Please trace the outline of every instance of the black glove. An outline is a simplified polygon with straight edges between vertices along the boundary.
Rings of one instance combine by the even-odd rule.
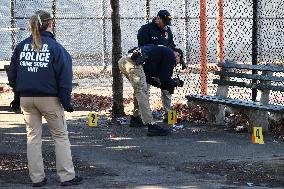
[[[186,69],[187,67],[187,66],[184,60],[184,54],[182,50],[178,48],[176,48],[172,49],[180,54],[180,65],[182,66],[182,70]]]
[[[131,59],[137,64],[135,65],[141,65],[145,63],[145,62],[148,58],[148,57],[145,53],[143,49],[139,47],[136,47],[128,51],[129,54],[133,54],[131,55]]]
[[[170,94],[174,94],[174,88],[170,89],[168,89],[168,91]]]
[[[16,111],[20,109],[20,96],[18,92],[14,92],[14,98],[12,102],[11,101],[10,106],[14,112],[15,111]]]
[[[184,81],[183,81],[178,78],[174,78],[172,79],[175,86],[178,87],[183,87],[184,83]]]
[[[69,112],[73,112],[74,110],[73,106],[70,104],[63,106],[65,110],[65,111]]]
[[[183,87],[184,85],[184,81],[183,81],[179,79],[179,83],[178,87]]]

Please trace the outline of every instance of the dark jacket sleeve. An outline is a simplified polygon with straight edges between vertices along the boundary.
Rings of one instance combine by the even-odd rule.
[[[72,81],[73,76],[72,67],[72,60],[70,55],[62,46],[58,44],[58,48],[56,53],[55,51],[55,57],[53,66],[54,66],[55,75],[58,88],[58,96],[60,101],[64,108],[69,107],[71,104]]]
[[[176,46],[173,40],[173,34],[170,28],[169,29],[169,42],[168,47],[173,48],[177,47]]]
[[[142,46],[149,44],[151,44],[151,39],[149,35],[149,28],[145,25],[141,27],[138,31],[137,37],[138,41],[138,45],[139,47]]]
[[[16,47],[13,53],[10,64],[8,72],[8,78],[9,84],[12,88],[14,92],[16,91],[16,87],[17,73],[17,64],[18,60],[17,62],[18,52],[18,47]]]

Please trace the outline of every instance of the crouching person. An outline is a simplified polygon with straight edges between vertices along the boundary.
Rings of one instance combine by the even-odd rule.
[[[129,81],[134,89],[134,104],[138,104],[137,110],[134,110],[134,115],[131,118],[131,125],[140,126],[148,126],[148,136],[165,136],[171,134],[170,129],[160,126],[153,121],[152,111],[150,107],[149,98],[148,84],[166,90],[173,94],[174,88],[182,84],[182,81],[176,78],[171,80],[173,74],[173,70],[177,63],[179,63],[179,53],[178,53],[167,47],[163,46],[146,45],[141,47],[130,50],[128,54],[119,60],[119,68]]]
[[[72,112],[73,108],[71,104],[72,78],[72,62],[71,57],[67,51],[56,41],[52,33],[52,19],[49,13],[42,11],[37,11],[30,19],[31,31],[32,35],[18,44],[13,54],[8,74],[9,83],[16,95],[14,100],[12,105],[15,109],[19,107],[18,102],[22,109],[26,125],[27,135],[27,153],[29,173],[31,179],[34,187],[41,187],[48,183],[44,170],[42,154],[42,116],[46,119],[50,132],[55,143],[56,165],[57,172],[62,186],[76,185],[81,183],[82,178],[75,175],[72,159],[66,121],[64,115],[64,109],[68,112]]]

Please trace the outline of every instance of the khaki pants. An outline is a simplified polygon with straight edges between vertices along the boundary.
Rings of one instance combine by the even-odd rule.
[[[130,57],[126,56],[120,59],[118,63],[119,63],[119,68],[123,74],[124,74],[131,84],[134,90],[134,96],[137,100],[137,102],[139,109],[138,111],[144,124],[148,124],[153,122],[153,118],[151,108],[150,110],[149,95],[148,88],[146,80],[146,78],[142,65],[137,66],[131,59]]]
[[[164,118],[167,118],[167,114],[168,112],[171,108],[171,94],[166,90],[161,90],[161,98],[164,111]],[[134,98],[134,108],[133,115],[137,117],[139,114],[139,108],[138,103],[135,97]],[[150,88],[150,85],[148,85],[148,92]]]
[[[73,179],[75,175],[72,159],[66,121],[64,115],[64,111],[57,97],[21,97],[20,101],[23,112],[26,125],[27,135],[27,151],[28,165],[30,177],[33,183],[41,182],[45,177],[43,161],[42,154],[42,115],[46,120],[53,139],[55,143],[56,165],[57,173],[59,177],[61,182],[67,181]]]
[[[161,97],[164,113],[164,115],[167,119],[167,114],[168,112],[171,108],[171,95],[168,90],[162,90],[161,88]],[[159,78],[152,78],[154,79],[158,82],[161,83]],[[150,86],[148,83],[148,87],[150,90]]]

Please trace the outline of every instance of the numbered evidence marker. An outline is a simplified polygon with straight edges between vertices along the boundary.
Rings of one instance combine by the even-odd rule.
[[[258,144],[264,144],[264,140],[262,131],[262,127],[253,127],[252,140],[253,143]]]
[[[177,114],[176,110],[169,110],[168,113],[168,124],[171,125],[175,125],[173,124],[177,123]]]
[[[92,127],[96,127],[97,125],[97,119],[98,121],[97,114],[95,113],[91,113],[93,112],[89,113],[88,118],[88,126]]]

